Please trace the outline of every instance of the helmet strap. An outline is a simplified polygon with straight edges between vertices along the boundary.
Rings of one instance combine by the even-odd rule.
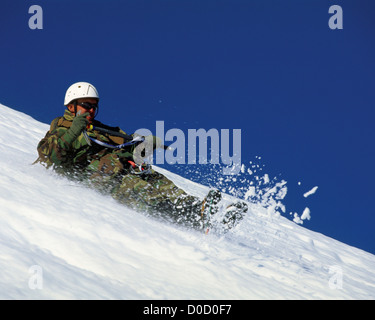
[[[94,114],[94,119],[95,119],[99,112],[99,103],[98,106],[96,109],[95,116]]]

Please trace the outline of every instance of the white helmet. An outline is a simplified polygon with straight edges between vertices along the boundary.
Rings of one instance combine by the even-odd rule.
[[[71,85],[66,92],[64,103],[65,106],[72,102],[73,100],[83,98],[94,98],[99,99],[99,95],[97,90],[96,89],[92,84],[85,82],[78,82]]]

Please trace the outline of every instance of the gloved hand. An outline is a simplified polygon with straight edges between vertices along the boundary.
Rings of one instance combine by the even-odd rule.
[[[86,113],[76,116],[73,121],[71,126],[64,136],[64,137],[67,142],[71,142],[78,138],[78,137],[87,126],[89,122],[87,118],[86,118],[89,114],[87,111]]]
[[[155,136],[148,136],[144,139],[149,140],[150,145],[152,142],[153,148],[154,150],[159,148],[163,148],[162,140],[159,137]]]
[[[151,156],[152,156],[154,150],[158,148],[163,148],[162,140],[159,138],[155,136],[150,135],[144,137],[144,141],[138,145],[137,146],[134,151],[133,156],[135,161],[138,165],[144,163],[145,159],[147,159]]]

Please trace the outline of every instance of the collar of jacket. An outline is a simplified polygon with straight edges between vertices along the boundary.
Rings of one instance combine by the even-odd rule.
[[[63,117],[64,119],[69,121],[73,121],[74,117],[75,117],[69,110],[65,110]]]
[[[59,126],[60,125],[62,125],[66,127],[70,127],[71,126],[71,122],[73,121],[75,117],[73,113],[68,110],[65,110],[63,117],[60,118]],[[94,119],[93,121],[93,125],[96,126],[102,126],[104,125],[100,122]],[[69,125],[66,121],[70,122],[70,124]]]

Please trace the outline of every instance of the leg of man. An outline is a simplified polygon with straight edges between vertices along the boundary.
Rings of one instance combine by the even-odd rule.
[[[123,177],[121,184],[112,190],[112,196],[120,202],[136,210],[142,211],[183,224],[199,227],[200,226],[202,202],[199,198],[189,195],[183,190],[177,187],[173,182],[163,175],[153,170],[152,173],[143,175],[128,174]]]

